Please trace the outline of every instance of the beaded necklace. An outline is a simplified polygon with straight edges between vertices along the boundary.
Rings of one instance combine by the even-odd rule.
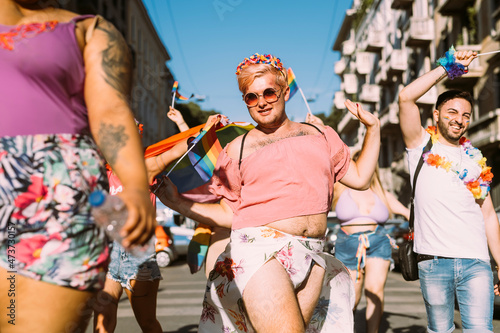
[[[467,188],[473,195],[475,199],[484,199],[490,190],[490,186],[493,176],[491,168],[486,166],[486,158],[484,157],[479,149],[472,146],[471,142],[464,137],[461,137],[459,141],[460,147],[467,156],[479,165],[481,169],[481,173],[478,178],[474,179],[467,178],[468,170],[461,168],[461,164],[447,160],[447,158],[439,155],[431,153],[431,151],[426,152],[423,156],[424,161],[431,166],[440,167],[444,169],[448,172],[452,171],[457,174]],[[438,140],[437,130],[435,126],[429,126],[426,130],[431,136],[432,143],[435,144]]]

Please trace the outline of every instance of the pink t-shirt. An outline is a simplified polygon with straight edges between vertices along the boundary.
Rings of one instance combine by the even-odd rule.
[[[333,184],[344,176],[348,169],[350,162],[350,154],[349,149],[342,141],[332,128],[326,127],[324,133],[286,138],[263,147],[242,160],[241,169],[238,168],[238,160],[231,159],[227,154],[226,147],[219,156],[209,189],[215,195],[223,197],[232,209],[234,213],[232,229],[265,225],[272,222],[292,217],[324,213],[329,212],[333,196]]]

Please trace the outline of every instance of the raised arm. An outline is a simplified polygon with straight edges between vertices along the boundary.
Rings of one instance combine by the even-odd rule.
[[[440,81],[447,76],[447,72],[443,66],[439,66],[420,77],[402,89],[399,94],[399,118],[404,142],[407,148],[416,148],[421,142],[422,137],[425,131],[421,124],[420,110],[415,102]],[[461,64],[466,68],[477,54],[471,51],[461,51],[455,53],[456,62]]]
[[[123,245],[127,246],[131,244],[144,244],[151,236],[154,231],[155,221],[155,213],[149,197],[149,190],[146,173],[141,142],[128,101],[131,87],[131,60],[127,44],[119,32],[108,22],[99,17],[91,36],[87,36],[86,45],[83,52],[86,76],[84,90],[85,99],[88,110],[90,129],[95,140],[107,161],[122,182],[124,190],[120,195],[128,207],[128,218],[123,231],[126,236]]]
[[[169,112],[167,114],[168,118],[174,122],[177,126],[180,132],[181,132],[185,131],[189,129],[189,127],[186,123],[180,111],[170,106],[169,108]]]
[[[365,190],[369,188],[370,182],[376,166],[378,162],[379,151],[380,147],[380,123],[377,117],[362,108],[360,104],[356,104],[347,99],[345,104],[349,111],[361,121],[367,128],[359,158],[356,162],[351,160],[348,171],[340,181],[343,184],[354,189],[361,190]]]

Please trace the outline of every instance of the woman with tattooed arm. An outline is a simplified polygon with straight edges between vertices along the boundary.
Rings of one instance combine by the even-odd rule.
[[[0,124],[0,291],[0,307],[10,312],[0,320],[0,332],[84,332],[91,313],[91,299],[102,288],[108,264],[109,251],[104,233],[91,219],[88,197],[92,191],[108,188],[103,156],[121,180],[125,189],[120,195],[130,212],[123,232],[125,237],[123,245],[127,247],[146,243],[154,231],[154,211],[151,203],[141,143],[129,105],[131,66],[128,48],[123,38],[112,25],[99,17],[85,16],[46,6],[46,1],[24,0],[0,0],[0,108],[2,120]]]

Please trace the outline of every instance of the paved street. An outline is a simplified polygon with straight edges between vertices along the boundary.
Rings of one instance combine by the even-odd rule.
[[[202,273],[191,275],[185,262],[181,260],[176,261],[173,266],[162,269],[163,280],[160,285],[158,300],[157,315],[165,333],[186,333],[197,332],[197,326],[201,309],[201,303],[205,286],[205,279]],[[414,282],[405,282],[400,273],[392,272],[389,276],[386,287],[386,300],[385,311],[379,333],[424,333],[426,325],[425,309],[420,292],[418,281]],[[123,297],[120,302],[118,313],[118,322],[116,333],[140,333],[140,329],[136,322],[127,299]],[[364,298],[361,303],[355,317],[356,324],[355,328],[358,333],[364,332]],[[456,332],[461,332],[460,317],[456,310],[455,323],[457,327]],[[494,332],[500,332],[500,319],[494,319]],[[90,327],[86,333],[92,333]]]

